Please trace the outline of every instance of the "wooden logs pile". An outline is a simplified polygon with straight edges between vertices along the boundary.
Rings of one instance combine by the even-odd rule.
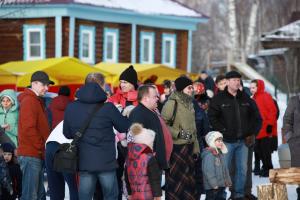
[[[269,179],[271,183],[272,184],[258,185],[257,187],[258,200],[288,200],[287,193],[286,184],[294,184],[299,185],[300,183],[300,168],[289,168],[285,169],[273,169],[269,171]]]
[[[289,168],[285,169],[273,169],[269,171],[269,178],[271,183],[291,184],[296,184],[296,185],[300,184],[300,168]]]

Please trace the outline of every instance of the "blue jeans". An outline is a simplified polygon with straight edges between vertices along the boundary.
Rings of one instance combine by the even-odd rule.
[[[225,157],[225,161],[227,165],[229,170],[231,171],[232,163],[233,160],[235,160],[235,166],[234,177],[231,177],[233,183],[234,189],[233,187],[234,197],[237,198],[244,197],[245,195],[245,186],[247,174],[247,168],[248,152],[248,148],[245,144],[244,140],[240,140],[235,143],[225,143],[228,149],[228,153],[223,157]],[[235,159],[232,158],[235,157]]]
[[[40,159],[33,157],[23,156],[19,156],[18,159],[22,173],[22,194],[20,199],[23,200],[46,200],[46,195],[44,185],[44,161]]]
[[[76,174],[67,173],[63,173],[57,172],[53,170],[53,163],[54,155],[58,149],[59,147],[59,143],[55,142],[48,142],[46,146],[46,151],[45,155],[46,159],[45,162],[47,173],[50,197],[51,200],[64,200],[65,196],[65,181],[67,182],[69,189],[70,200],[78,200],[78,190],[76,180]]]
[[[79,199],[82,200],[92,200],[94,193],[96,181],[98,179],[102,188],[103,195],[103,199],[106,200],[118,200],[118,184],[116,176],[116,172],[114,169],[113,171],[97,172],[81,172],[79,173],[80,177],[79,190]]]

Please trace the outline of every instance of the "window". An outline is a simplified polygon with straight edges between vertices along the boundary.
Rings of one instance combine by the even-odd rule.
[[[140,63],[143,63],[150,64],[154,63],[154,33],[152,32],[141,32],[140,35]]]
[[[24,39],[23,37],[24,47],[24,60],[33,60],[44,59],[45,57],[45,48],[46,44],[45,39],[45,26],[43,25],[24,25],[23,27],[23,31]]]
[[[163,42],[162,47],[162,63],[168,65],[172,67],[175,67],[176,63],[176,35],[174,34],[163,34],[162,39]]]
[[[119,35],[119,31],[118,29],[104,28],[104,48],[103,61],[106,62],[111,62],[115,63],[118,62],[118,47]]]
[[[79,49],[79,57],[82,61],[92,64],[96,63],[95,62],[95,27],[89,26],[80,26],[80,30]]]

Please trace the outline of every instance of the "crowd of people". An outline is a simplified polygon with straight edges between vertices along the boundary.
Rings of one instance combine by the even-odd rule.
[[[174,81],[168,80],[163,81],[163,91],[161,95],[152,78],[143,83],[139,83],[137,73],[132,65],[119,76],[120,84],[115,93],[108,92],[104,76],[100,73],[88,73],[84,84],[76,91],[75,99],[71,100],[68,86],[61,86],[57,95],[48,106],[42,98],[53,83],[45,72],[39,71],[32,74],[30,86],[18,95],[15,91],[8,89],[0,93],[1,106],[0,111],[0,149],[0,199],[45,200],[44,174],[46,171],[50,200],[61,200],[65,199],[65,181],[68,185],[71,200],[89,200],[93,199],[120,200],[125,197],[131,200],[160,200],[165,189],[165,200],[199,200],[204,193],[207,200],[250,200],[257,199],[252,193],[252,174],[267,178],[269,170],[273,168],[271,155],[277,148],[277,122],[279,111],[276,101],[265,90],[263,80],[252,80],[249,88],[243,87],[241,74],[236,71],[231,71],[216,77],[216,81],[203,70],[198,80],[194,81],[183,75]],[[78,145],[78,173],[57,172],[52,163],[61,143],[70,143],[89,117],[91,120]],[[284,117],[283,133],[293,152],[300,140],[297,125],[300,118],[300,97],[294,97],[290,101]],[[292,166],[300,167],[299,154],[292,153]],[[229,188],[231,195],[227,196],[225,188]],[[255,157],[255,163],[252,167],[253,153]],[[164,186],[161,181],[164,174],[165,180]],[[299,199],[300,189],[297,189]]]

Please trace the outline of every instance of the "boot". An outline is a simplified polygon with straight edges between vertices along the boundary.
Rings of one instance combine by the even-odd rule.
[[[300,186],[296,189],[297,192],[297,196],[298,194],[297,200],[300,200]]]

